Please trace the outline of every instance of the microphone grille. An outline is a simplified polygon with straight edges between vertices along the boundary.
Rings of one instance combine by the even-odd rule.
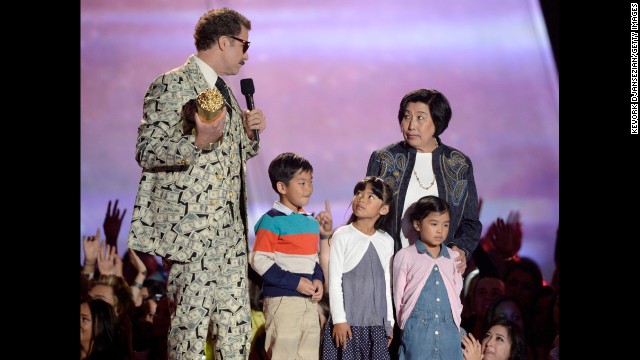
[[[254,83],[252,78],[248,78],[244,79],[241,79],[240,83],[241,87],[241,93],[244,95],[251,95],[255,93]]]

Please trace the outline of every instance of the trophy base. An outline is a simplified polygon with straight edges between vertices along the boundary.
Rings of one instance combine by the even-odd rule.
[[[215,111],[212,111],[206,110],[198,106],[198,114],[200,118],[201,121],[208,124],[213,122],[219,118],[221,113],[222,113],[224,107],[219,109]]]

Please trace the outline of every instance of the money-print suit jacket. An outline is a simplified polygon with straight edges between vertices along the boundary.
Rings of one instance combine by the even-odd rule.
[[[193,123],[187,124],[193,117],[185,115],[190,106],[185,103],[193,104],[197,95],[209,87],[192,54],[184,65],[159,76],[150,84],[144,99],[143,118],[139,127],[136,149],[136,160],[143,169],[135,201],[128,241],[128,246],[132,249],[164,257],[172,261],[187,262],[199,261],[207,248],[218,246],[216,240],[220,238],[236,238],[240,241],[247,241],[246,160],[258,154],[259,147],[258,142],[249,139],[244,130],[240,107],[230,89],[233,110],[227,114],[222,143],[210,152],[202,152],[195,147],[195,137],[192,133]]]
[[[473,253],[480,239],[482,225],[479,220],[478,199],[471,160],[461,151],[443,144],[438,137],[439,146],[433,151],[432,160],[432,168],[437,180],[437,185],[439,197],[447,201],[451,209],[449,233],[444,243],[448,246],[456,245],[465,251],[467,262]],[[392,220],[388,221],[388,226],[386,230],[395,240],[395,253],[402,248],[400,237],[402,213],[406,194],[416,159],[416,149],[404,141],[400,141],[375,151],[371,154],[367,168],[366,176],[379,176],[390,184],[394,192],[395,206]]]

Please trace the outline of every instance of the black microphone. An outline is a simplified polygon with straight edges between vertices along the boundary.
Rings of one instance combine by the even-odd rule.
[[[245,97],[248,109],[253,111],[254,107],[253,94],[255,93],[255,89],[253,81],[250,77],[246,79],[241,79],[240,83],[241,87],[241,92]],[[254,140],[260,141],[259,136],[259,131],[256,129],[254,129]]]

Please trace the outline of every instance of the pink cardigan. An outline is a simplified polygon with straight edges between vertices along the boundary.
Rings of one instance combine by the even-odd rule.
[[[448,251],[449,257],[444,256],[443,252],[436,260],[426,253],[420,253],[414,244],[400,250],[395,254],[393,265],[393,296],[396,309],[396,319],[401,330],[412,312],[425,283],[437,263],[446,288],[455,323],[460,328],[462,305],[460,297],[463,286],[463,280],[461,275],[456,269],[454,258],[460,255],[457,252],[442,245],[442,251]]]

